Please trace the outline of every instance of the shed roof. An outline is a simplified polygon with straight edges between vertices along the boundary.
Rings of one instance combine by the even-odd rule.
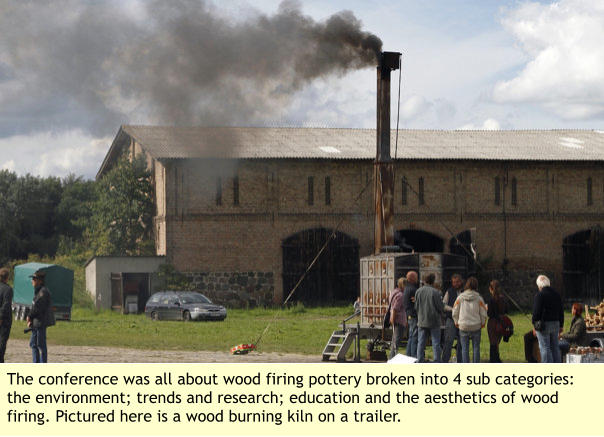
[[[99,171],[99,176],[115,155],[117,147],[131,137],[155,159],[217,158],[244,159],[374,159],[376,152],[376,129],[314,128],[215,127],[189,127],[124,125],[120,129]],[[604,130],[564,130],[400,130],[396,147],[396,131],[391,132],[391,155],[400,159],[427,160],[488,160],[551,161],[604,161]]]
[[[155,158],[238,158],[242,159],[265,158],[361,159],[374,159],[376,152],[376,133],[374,129],[310,128],[270,128],[137,126],[125,125],[122,130],[134,139]],[[590,130],[498,130],[494,131],[476,130],[399,130],[397,158],[406,159],[503,160],[534,160],[538,161],[579,160],[604,160],[604,131]],[[396,141],[396,131],[392,131],[391,138],[392,157],[395,153]]]
[[[166,258],[165,255],[125,255],[121,256],[105,255],[94,255],[89,258],[83,267],[87,267],[93,260],[108,259],[114,260],[117,259],[121,259],[125,260],[136,259],[162,260]]]

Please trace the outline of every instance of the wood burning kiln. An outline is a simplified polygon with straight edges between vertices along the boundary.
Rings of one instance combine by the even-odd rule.
[[[390,149],[390,102],[391,72],[400,68],[400,52],[381,52],[377,69],[377,151],[374,166],[374,190],[375,210],[374,233],[374,254],[360,259],[360,321],[351,326],[347,324],[356,314],[343,321],[341,329],[334,331],[323,351],[323,361],[334,357],[339,361],[345,360],[347,352],[351,345],[355,345],[355,360],[360,360],[360,338],[378,338],[389,339],[391,335],[390,330],[382,331],[383,318],[387,310],[390,291],[395,288],[397,280],[411,270],[417,271],[421,282],[427,274],[434,273],[436,277],[436,287],[441,288],[448,284],[452,273],[466,273],[466,257],[457,255],[440,253],[416,253],[402,252],[398,246],[394,246],[393,213],[394,181],[394,169]]]

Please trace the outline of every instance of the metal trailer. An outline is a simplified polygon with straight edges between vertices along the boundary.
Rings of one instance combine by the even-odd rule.
[[[54,311],[56,320],[70,320],[73,296],[73,271],[64,267],[52,264],[32,263],[26,263],[15,267],[14,272],[14,293],[12,309],[16,320],[22,320],[26,318],[31,308],[34,295],[34,288],[30,276],[34,274],[36,271],[41,270],[46,273],[45,280],[45,285],[50,290],[52,305],[52,310]]]
[[[343,322],[338,330],[334,331],[323,351],[322,357],[325,362],[334,356],[337,361],[345,361],[347,353],[351,345],[355,345],[354,360],[360,360],[359,339],[380,339],[388,341],[391,337],[391,330],[382,330],[383,320],[388,308],[390,292],[394,289],[399,278],[403,277],[411,270],[418,272],[420,284],[424,282],[425,277],[432,272],[436,276],[434,288],[445,290],[450,284],[451,277],[455,272],[466,276],[467,270],[467,261],[465,256],[443,253],[415,253],[395,252],[368,256],[360,259],[360,321],[355,325],[346,324],[352,316]]]

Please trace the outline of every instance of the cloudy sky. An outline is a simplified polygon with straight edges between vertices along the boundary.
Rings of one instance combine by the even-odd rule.
[[[401,128],[446,129],[604,129],[604,1],[566,0],[533,2],[500,0],[358,0],[246,1],[74,0],[39,1],[0,0],[0,167],[24,174],[64,176],[70,173],[93,178],[120,124],[375,127],[375,69],[370,55],[374,34],[383,41],[383,50],[403,52],[400,116]],[[351,51],[344,41],[340,46],[332,41],[345,33],[362,42],[363,50]],[[393,76],[393,97],[397,94],[398,73]]]

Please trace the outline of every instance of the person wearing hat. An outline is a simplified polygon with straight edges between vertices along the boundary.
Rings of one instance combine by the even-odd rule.
[[[44,285],[45,275],[44,271],[38,270],[31,277],[35,292],[32,307],[27,319],[27,326],[33,330],[31,332],[30,345],[32,352],[33,363],[47,363],[47,357],[46,332],[47,323],[51,309],[51,298],[49,290]]]
[[[4,358],[7,342],[9,337],[12,324],[12,308],[13,290],[7,283],[10,271],[6,268],[0,268],[0,363],[4,363]]]

